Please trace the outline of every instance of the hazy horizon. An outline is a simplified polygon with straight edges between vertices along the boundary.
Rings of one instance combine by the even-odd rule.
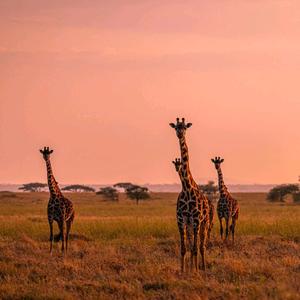
[[[216,171],[210,159],[216,155],[224,157],[223,172],[227,184],[232,182],[262,184],[296,182],[300,173],[300,139],[299,128],[300,92],[298,80],[300,73],[300,22],[298,1],[176,1],[79,1],[55,0],[50,2],[33,0],[23,1],[12,0],[0,2],[0,135],[0,182],[15,182],[46,181],[46,168],[39,149],[46,145],[53,148],[52,162],[55,176],[59,182],[91,183],[100,182],[174,183],[180,181],[171,161],[180,154],[176,132],[167,125],[178,117],[184,117],[194,125],[186,133],[190,153],[192,174],[198,183],[207,178],[216,180]]]

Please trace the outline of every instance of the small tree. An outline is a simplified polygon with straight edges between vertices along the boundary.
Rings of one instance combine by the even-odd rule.
[[[35,183],[30,183],[24,184],[20,187],[17,189],[30,192],[37,192],[42,191],[40,190],[48,186],[46,185],[48,184],[43,183],[33,182]]]
[[[299,186],[296,184],[283,184],[274,187],[270,190],[267,196],[267,199],[272,202],[284,202],[284,198],[289,194],[294,194],[298,192],[299,192]]]
[[[126,189],[126,193],[127,197],[133,200],[136,200],[136,204],[138,205],[140,200],[144,200],[150,198],[149,191],[147,187],[143,187],[136,185],[131,185]]]
[[[215,185],[214,181],[208,181],[208,183],[203,185],[199,185],[199,188],[206,194],[211,195],[215,195],[218,191],[218,186]]]
[[[118,190],[112,187],[109,186],[107,187],[100,188],[100,191],[96,192],[97,195],[101,195],[106,199],[112,201],[118,201],[119,199]]]
[[[63,188],[62,189],[63,191],[78,192],[95,192],[95,189],[91,187],[83,185],[75,184],[77,185],[70,185]]]
[[[215,185],[214,181],[208,181],[208,183],[203,185],[199,185],[199,187],[208,198],[210,201],[214,201],[214,200],[216,197],[218,190],[218,186]]]

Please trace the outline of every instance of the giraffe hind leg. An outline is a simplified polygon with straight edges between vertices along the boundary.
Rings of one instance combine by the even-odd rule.
[[[49,220],[50,234],[50,239],[49,237],[50,245],[50,254],[52,254],[53,238],[53,220]]]
[[[235,235],[235,230],[236,220],[235,215],[232,219],[232,224],[230,226],[230,230],[232,234],[232,241],[234,245]]]
[[[229,239],[228,238],[229,232],[229,219],[227,216],[225,219],[226,224],[225,233],[225,240]]]
[[[63,220],[62,219],[59,223],[60,234],[61,236],[62,245],[61,249],[63,256],[65,253],[65,221]]]
[[[206,259],[205,255],[206,249],[206,245],[208,236],[209,226],[211,226],[207,224],[207,221],[203,220],[200,227],[200,245],[201,263],[202,261],[201,269],[205,271],[206,269]]]
[[[68,245],[69,235],[72,223],[72,219],[69,219],[66,223],[66,253],[68,250]]]
[[[220,234],[222,241],[223,239],[223,228],[222,219],[219,215],[220,230]]]

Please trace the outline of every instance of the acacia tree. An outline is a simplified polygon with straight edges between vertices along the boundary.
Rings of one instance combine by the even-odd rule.
[[[219,186],[215,185],[214,181],[208,181],[208,183],[203,185],[199,185],[199,187],[208,198],[211,201],[213,201],[216,197],[218,191],[218,187]]]
[[[216,185],[215,185],[214,181],[208,181],[208,183],[203,185],[199,185],[199,188],[206,194],[210,195],[214,195],[216,194],[218,190],[218,186]]]
[[[101,190],[95,193],[98,195],[102,195],[105,199],[112,201],[118,201],[119,199],[118,190],[113,187],[107,186],[109,187],[104,187],[99,189]]]
[[[272,202],[284,202],[284,197],[290,194],[295,195],[298,191],[299,193],[299,186],[296,184],[283,184],[274,187],[270,190],[267,196],[267,199]]]
[[[140,200],[144,200],[150,198],[149,191],[147,187],[144,187],[136,185],[132,185],[128,187],[127,186],[126,193],[127,197],[133,200],[136,200],[136,204],[138,205]]]
[[[24,184],[20,187],[17,189],[30,192],[37,192],[42,191],[40,190],[48,186],[46,185],[48,184],[43,183],[33,182],[35,183],[30,183]]]
[[[83,185],[76,184],[74,185],[70,185],[62,188],[63,191],[78,192],[95,192],[95,189],[91,187]]]

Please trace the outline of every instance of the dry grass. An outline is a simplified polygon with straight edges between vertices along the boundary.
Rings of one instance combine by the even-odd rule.
[[[52,258],[48,253],[48,226],[45,213],[48,196],[46,193],[19,194],[0,193],[0,298],[7,299],[151,299],[300,299],[300,206],[290,204],[284,205],[266,203],[264,194],[236,194],[241,206],[241,216],[237,226],[237,239],[235,247],[223,244],[219,239],[217,221],[214,228],[213,245],[208,251],[208,268],[206,272],[179,274],[179,246],[175,215],[176,194],[154,194],[153,199],[137,206],[129,200],[121,199],[120,203],[109,203],[92,194],[69,194],[74,202],[77,214],[72,232],[71,244],[68,257],[63,260],[57,244]]]

